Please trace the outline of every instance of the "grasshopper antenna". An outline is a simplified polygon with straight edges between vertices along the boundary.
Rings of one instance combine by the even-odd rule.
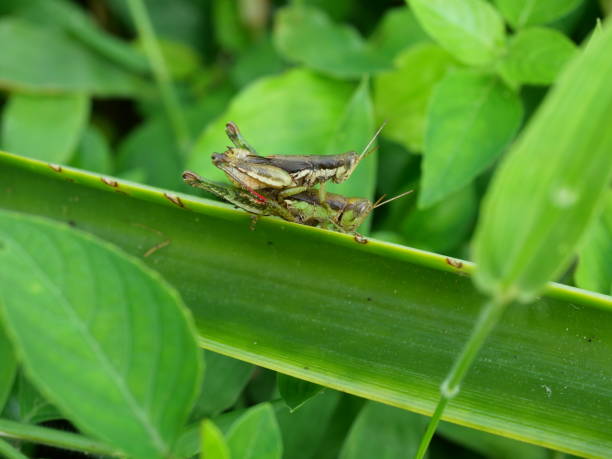
[[[373,204],[373,209],[381,206],[400,198],[413,192],[415,190],[409,190],[394,197],[389,199],[382,202],[380,202],[382,198],[384,198],[385,195],[378,199],[374,205]]]
[[[371,139],[366,146],[363,151],[359,158],[360,160],[367,156],[367,155],[376,151],[376,147],[370,150],[370,148],[375,141],[386,124],[386,121],[384,121]]]
[[[378,206],[383,199],[387,196],[387,194],[383,194],[383,195],[379,197],[375,203],[373,204],[373,208],[379,207]]]

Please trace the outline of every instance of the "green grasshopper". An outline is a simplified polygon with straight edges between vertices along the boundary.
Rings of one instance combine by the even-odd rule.
[[[333,193],[328,194],[327,206],[322,205],[317,191],[312,189],[284,198],[280,202],[274,191],[268,191],[265,196],[258,194],[256,196],[245,190],[218,184],[205,179],[190,171],[184,171],[183,176],[184,181],[189,185],[203,189],[216,195],[255,216],[263,216],[268,215],[277,216],[291,222],[332,230],[347,234],[352,234],[357,242],[364,243],[368,241],[356,231],[373,210],[389,202],[412,192],[408,191],[386,201],[373,203],[366,198],[349,198]]]
[[[330,181],[340,183],[348,179],[362,160],[374,150],[370,148],[384,126],[383,124],[366,146],[361,154],[351,151],[343,154],[333,155],[280,155],[260,156],[246,141],[235,123],[231,122],[226,124],[226,133],[234,146],[223,153],[213,153],[212,160],[214,165],[224,171],[230,180],[237,186],[245,189],[256,195],[258,190],[272,189],[278,191],[277,197],[281,200],[287,197],[298,194],[310,189],[319,183],[319,200],[324,206],[328,206],[325,189],[325,182]]]

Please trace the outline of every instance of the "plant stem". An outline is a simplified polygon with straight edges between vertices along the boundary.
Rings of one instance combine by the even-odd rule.
[[[1,439],[0,440],[0,456],[9,459],[29,459],[17,449],[15,448],[9,443]]]
[[[145,52],[149,61],[153,72],[161,95],[162,101],[175,134],[181,152],[185,155],[190,144],[191,140],[188,125],[172,83],[171,77],[162,54],[149,17],[145,6],[142,0],[127,0],[128,5],[137,30],[144,47]]]
[[[440,388],[441,396],[422,439],[415,457],[417,459],[422,459],[436,430],[448,402],[459,394],[461,383],[487,338],[499,321],[509,302],[505,296],[490,299],[484,306],[472,331],[469,338]]]
[[[120,456],[124,454],[120,451],[105,444],[78,434],[58,430],[34,425],[20,423],[5,419],[0,419],[0,436],[3,436],[48,445],[66,449],[96,454],[114,456]],[[3,452],[0,447],[0,452]]]

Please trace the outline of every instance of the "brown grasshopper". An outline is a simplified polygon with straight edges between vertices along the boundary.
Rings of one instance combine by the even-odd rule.
[[[184,181],[189,185],[203,189],[216,195],[255,216],[263,216],[268,215],[277,216],[291,222],[332,230],[347,234],[352,234],[357,242],[366,243],[366,239],[356,231],[374,209],[412,192],[412,190],[380,203],[384,196],[375,203],[363,198],[348,198],[341,195],[331,193],[327,194],[327,206],[323,206],[316,190],[311,189],[279,200],[277,194],[274,190],[266,192],[262,195],[255,196],[244,189],[217,184],[199,176],[192,171],[184,171],[183,176]]]
[[[212,158],[213,164],[225,172],[228,177],[235,185],[248,190],[256,195],[258,190],[274,189],[278,191],[278,198],[282,199],[309,190],[319,183],[319,200],[321,205],[328,206],[325,189],[325,182],[330,181],[340,183],[348,179],[362,160],[375,149],[369,149],[384,126],[380,127],[366,146],[361,154],[353,151],[336,155],[280,155],[260,156],[246,141],[235,123],[231,122],[226,124],[226,133],[234,145],[223,153],[213,153]]]

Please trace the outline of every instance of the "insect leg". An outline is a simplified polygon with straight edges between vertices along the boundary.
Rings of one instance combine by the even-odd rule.
[[[257,155],[257,153],[254,148],[251,147],[242,135],[237,125],[232,122],[227,122],[225,131],[228,137],[231,141],[236,147],[245,149],[252,153],[252,154]]]

